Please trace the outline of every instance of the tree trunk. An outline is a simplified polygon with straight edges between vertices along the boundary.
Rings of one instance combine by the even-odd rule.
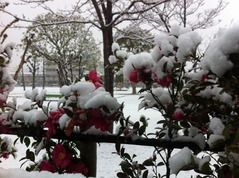
[[[35,87],[36,81],[36,61],[33,61],[32,70],[32,88],[33,90],[36,86]]]
[[[186,27],[187,21],[187,4],[186,0],[184,0],[183,9],[183,26]]]
[[[103,43],[103,47],[104,65],[104,82],[106,91],[108,91],[113,97],[113,92],[114,74],[112,68],[106,67],[110,64],[108,59],[109,57],[112,53],[111,47],[113,42],[113,32],[112,23],[111,25],[107,25],[110,24],[112,21],[112,16],[113,18],[112,11],[112,3],[111,1],[107,1],[107,12],[106,10],[107,15],[105,16],[106,26],[102,29]]]
[[[21,68],[22,72],[22,78],[23,90],[25,91],[26,90],[25,81],[24,72],[23,68]]]
[[[136,94],[137,93],[136,88],[136,83],[131,82],[133,83],[131,83],[132,89],[132,94]]]
[[[110,29],[106,28],[103,32],[103,44],[104,62],[104,83],[106,91],[108,91],[113,97],[113,91],[114,75],[112,69],[108,67],[106,67],[110,64],[108,60],[109,56],[112,54],[111,50],[111,46],[113,42],[113,40],[112,33],[109,32],[113,29]]]
[[[43,70],[42,68],[43,72],[43,76],[42,74],[43,77],[42,82],[42,86],[44,90],[45,88],[46,81],[45,68],[45,61],[43,59]]]

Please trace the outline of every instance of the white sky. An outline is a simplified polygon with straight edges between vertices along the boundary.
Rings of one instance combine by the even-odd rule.
[[[221,21],[219,24],[205,31],[205,29],[201,34],[203,38],[208,37],[208,34],[215,34],[218,30],[220,27],[225,28],[229,27],[235,24],[239,24],[239,0],[227,0],[229,3],[227,7],[222,11],[219,17]],[[7,10],[8,10],[19,16],[23,16],[33,18],[37,15],[43,11],[35,10],[38,8],[32,8],[35,6],[31,5],[31,7],[20,6],[12,5],[17,2],[19,1],[15,0],[5,0],[5,2],[9,2],[10,4],[8,8],[7,6]],[[71,4],[75,4],[73,3],[77,0],[54,0],[54,2],[49,2],[49,4],[54,10],[59,9],[66,9],[71,8]],[[22,37],[22,30],[18,29],[11,29],[7,31],[7,33],[12,35],[9,35],[8,41],[12,41],[18,43],[19,43]],[[13,57],[13,61],[11,65],[11,70],[15,70],[16,69],[16,65],[20,60],[20,56],[15,51],[15,55]],[[11,17],[7,15],[0,14],[0,23],[2,24],[11,21]],[[217,1],[218,0],[205,0],[208,4],[213,6]],[[99,39],[100,32],[94,32],[94,36]]]

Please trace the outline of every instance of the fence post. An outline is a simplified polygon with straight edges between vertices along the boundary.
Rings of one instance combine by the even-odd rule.
[[[97,167],[97,149],[96,142],[88,142],[78,141],[77,144],[77,146],[80,151],[81,158],[83,162],[86,166],[88,168],[89,172],[88,176],[91,177],[96,177]]]

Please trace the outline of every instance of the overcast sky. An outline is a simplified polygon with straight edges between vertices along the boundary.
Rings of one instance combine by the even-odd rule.
[[[219,24],[211,28],[202,34],[203,38],[208,36],[208,34],[215,34],[218,30],[220,27],[226,28],[236,24],[239,24],[239,0],[226,0],[230,2],[229,3],[227,7],[222,11],[219,17],[221,21]],[[16,0],[5,0],[5,1],[10,3],[9,7],[6,9],[20,16],[31,17],[31,19],[43,11],[36,10],[32,4],[31,7],[20,6],[12,5],[18,1]],[[77,0],[55,0],[54,2],[50,2],[49,5],[54,9],[67,9],[71,8],[71,4],[72,4]],[[12,30],[8,30],[8,34],[11,34],[9,39],[8,37],[8,41],[13,41],[17,43],[19,43],[21,38],[22,38],[22,30],[16,29],[10,29]],[[0,14],[0,18],[1,24],[5,24],[10,21],[11,21],[11,17],[7,15]],[[17,61],[20,61],[20,56],[16,55],[14,55],[13,59],[14,61],[12,65],[11,64],[11,70],[15,70],[14,69],[12,66],[16,66]],[[217,1],[218,0],[205,0],[208,4],[213,6]],[[99,33],[95,33],[95,37],[100,35]]]

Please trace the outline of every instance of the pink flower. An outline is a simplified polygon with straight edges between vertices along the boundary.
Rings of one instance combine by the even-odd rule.
[[[64,114],[64,110],[63,109],[59,109],[56,111],[50,111],[50,115],[47,120],[45,124],[45,125],[48,129],[47,134],[48,137],[52,137],[55,133],[56,135],[57,128],[56,128],[59,123],[59,118]]]
[[[129,76],[129,80],[134,83],[136,83],[140,82],[144,80],[143,73],[143,71],[141,70],[134,70]]]
[[[180,109],[178,107],[178,110],[177,108],[172,116],[175,120],[180,120],[184,119],[184,112]]]
[[[56,165],[53,165],[46,160],[43,160],[40,164],[40,169],[43,171],[48,171],[53,173],[58,171],[57,170],[55,166]]]
[[[84,164],[80,162],[76,163],[71,163],[67,168],[66,172],[69,173],[80,173],[84,175],[84,176],[88,176],[88,170]]]
[[[52,152],[52,158],[56,166],[61,168],[65,168],[70,164],[72,159],[72,155],[69,153],[67,153],[63,145],[59,144],[55,145],[55,146]]]
[[[102,83],[102,79],[98,76],[96,71],[95,70],[91,70],[89,74],[89,80],[94,84],[96,88],[99,88],[103,82]]]

